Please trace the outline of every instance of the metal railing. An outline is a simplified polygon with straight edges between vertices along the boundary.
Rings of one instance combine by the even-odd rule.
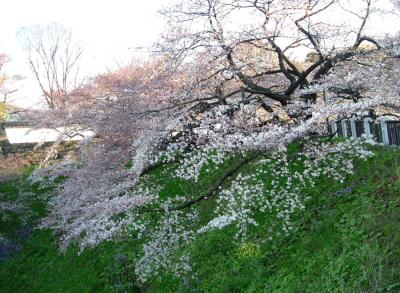
[[[365,118],[361,120],[358,120],[354,118],[349,119],[345,119],[334,121],[329,121],[329,131],[337,136],[358,138],[364,135],[368,138],[372,138],[378,142],[387,145],[393,145],[400,146],[400,121],[396,120],[389,120],[383,119],[379,121],[375,121],[370,118]]]

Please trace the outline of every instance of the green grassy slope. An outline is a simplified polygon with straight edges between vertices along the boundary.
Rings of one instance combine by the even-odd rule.
[[[167,274],[151,281],[140,291],[157,292],[400,292],[400,151],[387,148],[376,148],[376,156],[365,162],[357,162],[355,174],[342,184],[336,183],[328,178],[322,178],[315,189],[310,190],[311,199],[302,213],[297,215],[295,231],[289,237],[283,236],[265,244],[258,240],[268,236],[268,221],[257,227],[249,241],[245,243],[233,242],[234,228],[214,231],[204,234],[187,249],[195,264],[196,278],[182,282]],[[32,237],[27,240],[20,239],[17,232],[22,228],[32,226],[45,214],[46,190],[30,185],[23,179],[17,182],[0,183],[0,202],[13,202],[21,200],[27,204],[28,208],[14,212],[10,211],[0,211],[0,233],[21,246],[22,250],[6,261],[0,261],[0,292],[137,292],[133,261],[140,252],[138,245],[128,234],[113,242],[104,243],[79,255],[73,246],[64,255],[58,252],[55,240],[49,230],[33,231]],[[153,171],[148,180],[156,180],[165,186],[160,195],[188,194],[199,195],[211,186],[219,174],[203,176],[197,185],[183,181],[171,181],[167,176],[170,166]],[[208,199],[198,206],[207,219],[214,201]],[[251,164],[243,172],[251,173]]]

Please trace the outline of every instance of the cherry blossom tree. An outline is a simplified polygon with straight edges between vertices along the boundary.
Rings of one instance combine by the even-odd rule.
[[[143,251],[136,264],[136,276],[143,282],[166,269],[180,276],[192,273],[193,269],[189,254],[179,254],[188,244],[209,231],[234,225],[236,241],[246,241],[253,227],[262,224],[256,214],[262,213],[262,219],[276,219],[263,241],[269,241],[278,235],[289,235],[294,228],[292,216],[304,209],[309,198],[307,193],[321,176],[329,176],[341,182],[352,172],[354,158],[365,159],[373,154],[366,144],[374,142],[363,139],[335,142],[327,131],[327,120],[354,115],[363,115],[370,110],[383,105],[392,109],[399,108],[400,40],[398,36],[372,36],[365,34],[369,18],[379,7],[379,1],[359,0],[357,10],[347,7],[345,1],[335,0],[292,1],[278,0],[197,0],[183,2],[164,11],[170,21],[170,27],[157,47],[161,54],[151,62],[128,66],[96,77],[88,84],[70,93],[66,109],[68,115],[59,115],[53,110],[52,123],[59,117],[68,117],[70,122],[93,129],[97,136],[91,141],[83,141],[80,160],[37,170],[32,179],[42,180],[64,175],[67,179],[57,190],[52,202],[53,209],[42,225],[53,228],[60,234],[61,246],[65,249],[72,241],[78,241],[82,248],[95,245],[124,231],[129,231],[143,243]],[[149,180],[149,172],[162,165],[175,167],[162,174],[197,184],[206,176],[218,175],[205,192],[195,195],[160,196],[161,186]],[[210,198],[215,200],[213,216],[205,221],[198,206]],[[332,15],[339,12],[354,18],[348,24],[340,23]],[[298,142],[302,147],[295,154],[288,152],[288,146]],[[309,52],[308,58],[300,62],[294,57]],[[251,166],[253,174],[241,173],[246,166]]]
[[[367,42],[378,48],[378,43],[371,37],[364,35],[365,26],[370,16],[374,11],[371,7],[372,1],[359,1],[363,7],[358,11],[351,11],[341,7],[345,5],[339,1],[233,1],[209,1],[184,2],[164,12],[171,18],[171,31],[165,35],[166,42],[160,45],[162,49],[174,52],[174,59],[183,59],[194,54],[205,52],[214,59],[214,68],[210,74],[212,78],[218,77],[223,80],[231,78],[236,80],[244,93],[245,99],[257,99],[253,96],[261,96],[285,105],[290,102],[295,91],[308,86],[323,78],[334,66],[338,62],[344,61],[354,56],[362,43]],[[303,50],[315,53],[316,59],[300,67],[292,57]],[[346,13],[349,18],[354,17],[356,25],[346,25],[339,23],[332,17],[332,13]],[[252,51],[252,58],[242,58],[243,50]],[[221,99],[230,93],[219,87]],[[316,99],[311,96],[304,99]]]

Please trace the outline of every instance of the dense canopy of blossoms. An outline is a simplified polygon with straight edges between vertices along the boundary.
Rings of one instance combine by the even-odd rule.
[[[354,158],[364,159],[373,155],[366,145],[374,142],[361,139],[336,142],[327,134],[327,121],[340,117],[363,116],[373,109],[384,106],[394,111],[399,109],[400,52],[399,36],[367,36],[365,27],[373,12],[378,13],[379,1],[360,0],[356,10],[345,10],[358,21],[339,26],[332,15],[345,4],[338,0],[289,1],[281,0],[198,0],[186,1],[163,12],[170,18],[171,27],[158,47],[162,54],[149,63],[129,66],[97,77],[89,84],[71,93],[67,107],[55,110],[38,119],[47,123],[68,123],[91,129],[97,134],[92,141],[82,141],[80,160],[37,170],[31,178],[44,182],[60,175],[66,176],[65,181],[58,187],[52,200],[52,211],[42,224],[60,233],[62,247],[66,248],[72,241],[78,241],[82,248],[95,245],[127,229],[144,243],[142,256],[136,263],[136,274],[142,282],[166,268],[180,276],[191,272],[190,255],[177,253],[197,237],[212,230],[235,226],[236,241],[245,241],[253,227],[274,218],[262,241],[270,241],[276,235],[288,235],[293,229],[292,216],[305,208],[309,190],[322,175],[342,182],[352,171]],[[195,183],[205,176],[217,176],[216,182],[204,193],[195,198],[182,194],[178,196],[160,196],[161,186],[148,180],[148,172],[162,165],[174,167],[161,175]],[[214,216],[205,223],[195,206],[211,197],[215,198]],[[290,57],[304,47],[310,52],[307,60],[300,62]],[[288,147],[297,143],[302,147],[293,155]],[[245,15],[254,15],[249,23],[239,23]],[[253,173],[241,172],[247,166],[251,166]]]

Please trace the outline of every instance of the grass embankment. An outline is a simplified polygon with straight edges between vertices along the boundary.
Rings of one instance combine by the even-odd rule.
[[[257,240],[268,236],[267,224],[258,226],[254,232],[259,234],[243,244],[232,241],[235,232],[233,227],[206,233],[187,248],[194,260],[197,278],[183,282],[168,275],[149,282],[147,290],[151,292],[400,292],[400,151],[386,148],[377,148],[376,156],[365,162],[357,162],[355,174],[341,184],[334,182],[328,178],[322,178],[314,189],[310,190],[306,210],[299,214],[295,222],[295,232],[266,243]],[[0,184],[0,202],[23,202],[26,208],[0,211],[0,234],[22,248],[6,261],[0,261],[0,292],[136,292],[133,261],[140,252],[137,243],[127,235],[113,242],[106,242],[77,256],[77,248],[72,247],[64,255],[58,252],[56,242],[50,230],[34,230],[31,237],[21,237],[21,232],[34,225],[44,215],[48,190],[43,190],[22,180]],[[209,189],[217,176],[205,176],[197,183],[171,180],[164,175],[171,171],[167,168],[161,168],[150,174],[150,180],[156,180],[165,187],[160,195],[187,194],[197,195]],[[213,200],[206,200],[198,206],[206,216],[212,210]],[[252,173],[252,165],[247,165],[242,172]]]

